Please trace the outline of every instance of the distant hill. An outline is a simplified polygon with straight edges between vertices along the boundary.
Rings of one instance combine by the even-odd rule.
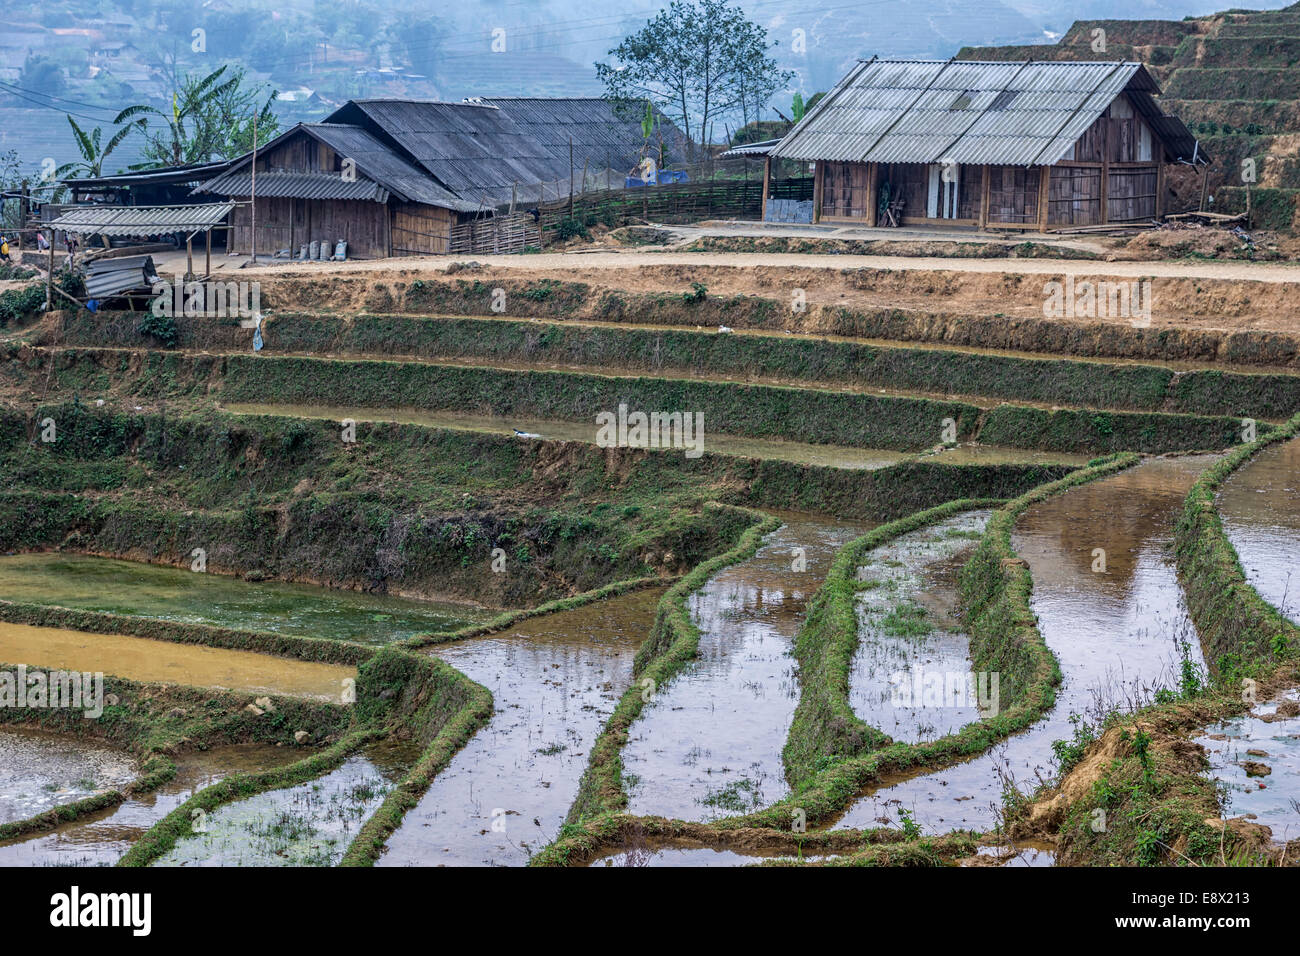
[[[1242,161],[1254,159],[1257,179],[1251,197],[1256,227],[1300,230],[1300,2],[1272,12],[1235,10],[1181,20],[1077,20],[1056,45],[966,46],[957,54],[961,58],[997,60],[1023,59],[1136,60],[1145,63],[1163,87],[1162,108],[1182,118],[1214,160],[1207,185],[1217,211],[1237,212],[1244,208],[1246,190],[1241,185]],[[1199,202],[1200,178],[1184,175],[1172,178],[1180,200],[1188,207]],[[1102,34],[1104,30],[1105,50],[1093,49]]]

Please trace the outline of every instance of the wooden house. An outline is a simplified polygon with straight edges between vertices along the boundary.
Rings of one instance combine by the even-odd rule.
[[[814,163],[814,220],[869,224],[937,225],[1030,230],[1152,220],[1165,214],[1165,166],[1175,162],[1203,164],[1209,160],[1182,122],[1163,113],[1154,98],[1160,91],[1147,70],[1137,62],[1024,62],[862,60],[768,154],[769,172],[772,158]]]

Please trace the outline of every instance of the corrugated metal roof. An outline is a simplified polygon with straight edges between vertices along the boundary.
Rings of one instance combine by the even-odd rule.
[[[777,138],[744,144],[731,148],[719,155],[721,158],[765,155],[771,151],[781,140]]]
[[[567,173],[571,140],[575,166],[579,170],[586,164],[591,171],[607,167],[627,172],[639,163],[645,142],[641,126],[645,110],[644,101],[621,103],[601,98],[486,97],[468,99],[466,103],[479,103],[494,106],[506,113],[519,129],[539,143]],[[670,119],[655,108],[654,113],[664,144],[665,164],[685,160],[686,138]],[[651,146],[657,158],[659,138],[658,133],[652,137]]]
[[[223,160],[218,162],[162,167],[93,178],[60,180],[66,185],[82,189],[147,185],[198,183],[221,173],[231,165],[230,161]]]
[[[1151,95],[1159,89],[1140,62],[1000,61],[925,61],[863,60],[770,152],[773,157],[797,160],[914,163],[954,162],[964,164],[1049,165],[1057,162],[1121,92],[1126,92],[1175,158],[1190,159],[1196,142],[1180,121],[1162,114]]]
[[[49,224],[51,228],[79,235],[104,235],[112,237],[140,237],[181,232],[204,231],[224,220],[235,204],[218,202],[183,206],[152,206],[128,207],[99,205],[76,207],[67,211]]]
[[[428,204],[465,212],[477,212],[488,208],[479,203],[462,199],[440,185],[427,173],[403,159],[393,146],[386,145],[362,127],[328,123],[300,123],[261,147],[260,152],[269,152],[293,136],[305,135],[325,144],[341,157],[353,160],[358,175],[354,181],[344,180],[339,172],[302,170],[258,172],[257,196],[352,200],[386,202],[390,192],[401,200]],[[235,161],[228,172],[202,184],[193,192],[242,197],[251,195],[252,182],[249,173],[252,158],[250,153]]]
[[[85,283],[87,299],[105,299],[132,289],[150,287],[158,279],[156,267],[151,256],[140,256],[112,258],[92,261],[86,266]]]

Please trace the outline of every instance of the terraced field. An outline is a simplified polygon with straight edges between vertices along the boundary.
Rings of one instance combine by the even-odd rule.
[[[1216,784],[1249,772],[1231,746],[1204,764],[1188,757],[1191,740],[1256,741],[1297,682],[1295,606],[1283,568],[1296,567],[1294,464],[1300,395],[1296,342],[1281,330],[1056,327],[1029,320],[824,312],[789,320],[758,296],[700,310],[680,292],[617,291],[615,270],[603,290],[511,278],[509,315],[494,314],[481,288],[437,272],[391,289],[372,312],[351,306],[352,278],[307,295],[299,279],[270,284],[262,350],[234,320],[184,317],[164,343],[127,313],[55,314],[5,332],[0,348],[0,668],[52,689],[66,673],[100,675],[102,712],[34,702],[0,708],[0,862],[24,865],[1022,865],[1284,860],[1289,833],[1265,839],[1225,817]],[[1235,692],[1243,679],[1259,686],[1253,702]],[[1115,825],[1089,827],[1099,808]],[[1284,802],[1266,810],[1285,827]]]

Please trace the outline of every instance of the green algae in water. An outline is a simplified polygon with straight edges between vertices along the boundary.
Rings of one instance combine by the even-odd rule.
[[[237,578],[158,565],[64,553],[35,553],[0,557],[0,599],[209,625],[309,637],[386,644],[421,633],[452,630],[489,619],[489,611],[458,603],[414,600],[281,582],[252,583]]]

